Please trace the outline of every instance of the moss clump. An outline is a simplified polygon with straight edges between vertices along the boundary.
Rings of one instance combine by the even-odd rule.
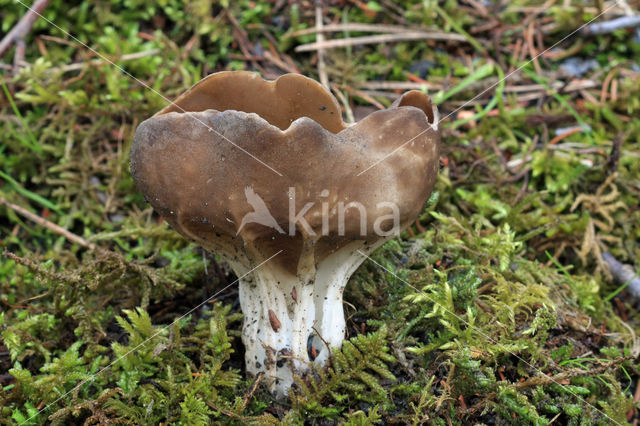
[[[353,277],[345,293],[348,342],[334,350],[329,368],[298,379],[288,401],[276,401],[261,387],[261,378],[246,377],[240,335],[241,324],[233,273],[219,259],[184,241],[154,214],[134,187],[128,171],[128,154],[136,125],[166,104],[160,94],[172,99],[206,74],[223,69],[256,69],[268,78],[295,69],[317,78],[316,54],[295,52],[296,45],[315,41],[315,35],[295,32],[315,26],[315,6],[310,2],[216,2],[168,0],[155,4],[138,0],[66,3],[52,0],[43,15],[76,39],[39,19],[28,36],[24,67],[16,74],[0,63],[0,241],[0,423],[255,424],[626,424],[638,420],[638,303],[613,280],[601,255],[605,250],[637,271],[640,257],[640,123],[639,46],[629,31],[568,39],[523,68],[532,50],[551,46],[597,14],[599,9],[576,1],[539,11],[539,2],[505,3],[485,10],[457,2],[330,2],[323,10],[328,22],[406,25],[456,33],[467,41],[418,40],[326,50],[326,72],[348,117],[390,104],[396,93],[385,90],[389,82],[419,85],[424,79],[443,116],[443,157],[438,187],[419,220],[405,234],[381,248]],[[18,3],[0,0],[3,16],[0,32],[7,33],[26,10]],[[76,235],[74,240],[29,220],[4,201],[17,205]],[[567,76],[565,59],[594,59],[597,65],[578,77]],[[78,44],[78,39],[115,62],[120,70]],[[355,37],[370,34],[349,29],[326,37]],[[563,127],[578,127],[567,135]]]

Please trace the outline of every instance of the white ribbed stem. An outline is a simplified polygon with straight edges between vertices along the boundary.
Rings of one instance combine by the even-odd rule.
[[[271,264],[267,263],[240,280],[239,293],[240,302],[244,317],[242,339],[245,346],[245,358],[247,371],[255,375],[263,371],[265,383],[276,397],[285,397],[293,383],[293,374],[302,375],[308,371],[312,362],[322,367],[328,361],[331,348],[340,348],[345,335],[345,321],[342,303],[343,291],[351,275],[366,258],[361,253],[367,254],[385,242],[380,240],[374,247],[367,247],[361,240],[346,246],[327,257],[316,266],[313,262],[313,251],[303,249],[295,276]],[[237,275],[241,276],[248,270],[244,266],[231,262]]]

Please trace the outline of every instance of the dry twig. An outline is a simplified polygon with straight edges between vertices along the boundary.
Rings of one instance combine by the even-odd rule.
[[[7,201],[3,198],[0,198],[0,204],[4,205],[17,213],[38,224],[47,228],[71,241],[89,249],[92,250],[96,249],[96,245],[73,233],[39,216],[34,214],[23,208]]]
[[[382,44],[392,42],[415,40],[438,40],[461,41],[466,41],[466,38],[457,34],[449,33],[414,31],[409,31],[402,33],[391,33],[376,35],[329,40],[322,42],[318,42],[300,45],[295,48],[295,52],[301,52],[352,46],[366,44]]]
[[[602,365],[585,370],[583,369],[573,369],[551,376],[539,375],[522,382],[515,384],[516,389],[520,389],[535,386],[558,384],[570,379],[582,377],[600,375],[634,357],[628,357],[620,357]]]
[[[15,44],[16,48],[16,51],[14,55],[14,73],[18,66],[24,59],[25,49],[26,45],[24,40],[26,36],[31,30],[32,26],[51,0],[36,0],[21,19],[18,22],[0,42],[0,56],[4,55],[11,45]]]
[[[320,32],[363,32],[388,33],[424,32],[423,29],[416,28],[412,29],[404,26],[369,24],[355,23],[348,23],[344,24],[332,24],[319,27],[305,29],[296,31],[289,34],[285,35],[286,38],[295,37],[312,34]],[[450,35],[447,33],[441,33],[443,34]]]
[[[258,387],[262,381],[264,377],[264,372],[259,372],[249,390],[246,394],[243,399],[242,410],[240,411],[244,411],[247,408],[250,401]]]
[[[325,52],[323,48],[319,48],[317,54],[317,65],[320,82],[326,89],[330,89],[329,81],[326,69]],[[315,12],[315,28],[317,32],[316,39],[317,43],[321,44],[325,42],[325,38],[322,31],[323,25],[323,13],[321,3],[319,0],[316,5]]]
[[[441,84],[429,83],[403,82],[397,81],[367,81],[369,82],[355,83],[355,86],[360,89],[385,90],[420,90],[423,88],[430,90],[441,90],[443,86]]]

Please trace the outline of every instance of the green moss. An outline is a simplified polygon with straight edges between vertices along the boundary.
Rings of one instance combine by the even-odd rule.
[[[640,146],[640,84],[630,65],[640,60],[640,48],[625,31],[561,42],[557,54],[595,58],[601,66],[583,77],[596,83],[596,99],[609,72],[617,79],[617,98],[593,103],[579,92],[557,93],[526,103],[507,87],[517,84],[557,85],[560,61],[548,55],[538,58],[541,75],[532,64],[505,83],[490,86],[513,65],[513,48],[525,35],[526,10],[542,2],[520,1],[487,11],[504,26],[482,30],[488,19],[454,1],[351,2],[330,4],[325,11],[332,22],[390,24],[457,32],[473,42],[408,41],[325,51],[330,82],[347,87],[354,111],[372,99],[389,106],[393,92],[355,91],[363,81],[404,81],[428,68],[427,80],[442,87],[432,91],[444,116],[487,88],[488,92],[463,108],[474,114],[473,121],[452,116],[442,124],[443,165],[437,185],[417,224],[376,252],[355,274],[345,292],[348,341],[333,352],[329,367],[298,379],[287,401],[274,401],[256,378],[245,376],[239,309],[234,286],[191,311],[236,278],[219,259],[186,242],[155,215],[134,186],[128,170],[128,154],[136,126],[206,74],[223,69],[257,69],[265,75],[280,73],[282,63],[317,78],[316,55],[295,52],[296,45],[315,41],[315,35],[289,36],[295,31],[315,26],[313,3],[282,7],[281,2],[128,1],[66,3],[52,0],[43,15],[78,39],[72,39],[40,18],[27,38],[26,65],[15,77],[4,71],[0,105],[0,196],[87,240],[82,246],[28,220],[7,206],[0,206],[0,238],[4,254],[0,262],[0,423],[36,424],[105,423],[162,424],[468,424],[624,424],[639,417],[633,398],[639,377],[637,360],[638,313],[632,299],[612,281],[600,255],[605,249],[637,270],[640,257]],[[543,46],[550,46],[594,16],[595,8],[571,1],[538,13],[556,26],[540,24]],[[18,2],[0,0],[3,16],[0,33],[7,33],[26,11]],[[586,130],[550,145],[558,128],[578,124]],[[78,40],[107,56],[131,75],[98,60]],[[129,60],[120,57],[153,49],[162,53]],[[334,38],[369,34],[352,31],[327,35]],[[255,58],[275,52],[281,62]],[[229,14],[247,34],[244,43]],[[75,70],[64,68],[73,62],[86,64]],[[254,58],[242,59],[247,47]],[[10,63],[12,50],[2,60]]]

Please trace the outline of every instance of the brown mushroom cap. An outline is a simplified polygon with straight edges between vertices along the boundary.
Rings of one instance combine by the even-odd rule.
[[[331,94],[315,81],[299,75],[287,74],[270,83],[249,72],[223,72],[208,76],[183,95],[172,105],[140,124],[136,132],[131,154],[131,171],[137,186],[156,210],[181,234],[210,250],[222,253],[227,259],[249,265],[283,250],[273,261],[290,273],[295,274],[305,238],[313,242],[315,264],[355,239],[371,244],[380,239],[373,229],[373,219],[390,214],[390,210],[378,203],[389,202],[398,206],[401,226],[406,226],[419,214],[435,183],[439,163],[437,121],[437,111],[425,94],[414,91],[406,93],[389,109],[375,112],[350,127],[342,121],[338,104]],[[313,236],[298,227],[294,236],[257,223],[248,224],[236,235],[244,216],[254,210],[246,199],[247,187],[262,199],[283,231],[289,230],[289,188],[295,188],[295,215],[303,210],[307,203],[314,203],[303,216],[317,236]],[[339,203],[359,202],[364,207],[368,218],[364,237],[360,231],[360,210],[351,207],[345,211],[344,235],[338,235],[337,207]],[[329,234],[322,236],[323,208],[328,212]],[[247,152],[279,171],[282,177],[250,157]],[[385,158],[390,153],[406,142],[403,147]],[[379,164],[357,175],[384,158]]]
[[[256,73],[245,71],[236,72],[221,72],[209,75],[197,83],[174,102],[156,114],[157,115],[173,112],[192,112],[212,109],[219,111],[234,110],[257,114],[268,122],[282,130],[286,130],[292,122],[301,117],[309,117],[331,132],[336,133],[347,127],[342,119],[339,105],[333,96],[314,80],[298,74],[286,74],[274,81],[266,81]]]

